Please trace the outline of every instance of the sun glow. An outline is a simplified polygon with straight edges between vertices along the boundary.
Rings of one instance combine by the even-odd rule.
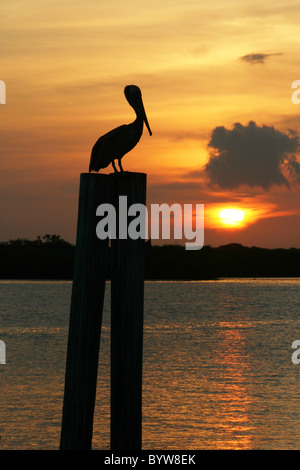
[[[245,215],[243,210],[235,209],[231,209],[227,208],[229,209],[223,209],[219,212],[219,216],[221,220],[222,223],[227,225],[236,226],[240,225],[243,221],[244,219],[244,215]]]

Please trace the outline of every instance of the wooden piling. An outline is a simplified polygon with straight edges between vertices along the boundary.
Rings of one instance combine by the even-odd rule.
[[[142,372],[143,350],[143,314],[144,292],[144,270],[145,240],[141,238],[133,240],[128,235],[126,239],[117,238],[111,241],[111,254],[112,258],[111,269],[111,382],[111,450],[140,450],[142,446]],[[117,210],[118,218],[122,209],[119,205],[119,196],[127,196],[127,207],[137,203],[146,205],[146,174],[125,172],[113,176],[113,203]]]
[[[99,204],[109,202],[110,196],[110,179],[109,175],[83,173],[80,178],[80,189],[78,215],[77,234],[69,329],[62,424],[60,450],[87,450],[91,449],[93,427],[93,418],[95,401],[102,315],[108,256],[108,239],[100,240],[96,234],[96,209]]]
[[[102,316],[108,257],[108,239],[100,240],[96,233],[96,209],[100,204],[109,203],[115,207],[118,221],[123,217],[122,229],[117,222],[117,239],[111,240],[111,450],[140,450],[142,445],[142,381],[143,335],[144,272],[145,238],[132,239],[127,232],[130,219],[127,215],[128,208],[134,204],[146,204],[146,174],[125,172],[111,175],[97,174],[81,174],[76,247],[69,330],[60,450],[90,450],[92,444],[93,418],[95,402]],[[119,196],[126,196],[126,208],[119,206]],[[119,228],[122,233],[119,237]]]

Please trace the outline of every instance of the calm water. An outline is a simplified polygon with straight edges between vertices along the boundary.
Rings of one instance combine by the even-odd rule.
[[[291,360],[293,340],[300,339],[300,279],[276,279],[256,280],[247,279],[200,282],[146,282],[145,287],[144,369],[143,404],[143,449],[300,449],[300,365],[294,365]],[[7,365],[0,365],[1,403],[0,449],[58,449],[59,445],[70,300],[72,283],[66,282],[0,282],[0,339],[6,342]],[[109,284],[106,297],[101,341],[99,373],[94,425],[93,449],[109,449]]]

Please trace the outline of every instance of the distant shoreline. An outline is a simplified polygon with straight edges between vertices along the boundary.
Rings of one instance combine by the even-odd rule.
[[[152,245],[148,241],[145,245],[145,280],[154,281],[201,281],[218,280],[225,278],[300,278],[300,248],[284,248],[272,249],[253,247],[247,247],[234,243],[218,247],[212,247],[206,244],[201,250],[185,250],[184,246],[178,245]],[[33,241],[23,239],[0,243],[0,280],[4,280],[73,281],[75,246],[54,235],[48,235]],[[106,278],[110,280],[110,261],[108,260],[106,271]],[[110,257],[110,248],[107,256]]]

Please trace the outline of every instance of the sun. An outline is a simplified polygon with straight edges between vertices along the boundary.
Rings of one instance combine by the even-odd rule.
[[[238,226],[241,225],[244,219],[245,214],[243,210],[239,209],[227,208],[229,209],[222,209],[219,213],[219,219],[220,217],[222,223],[226,225],[234,226]]]

